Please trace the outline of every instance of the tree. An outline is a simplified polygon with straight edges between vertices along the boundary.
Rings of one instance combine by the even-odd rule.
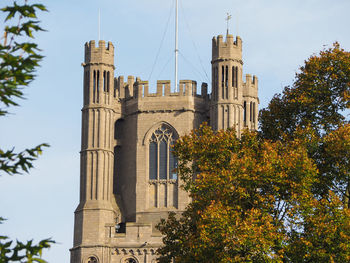
[[[339,44],[335,43],[332,48],[321,51],[318,55],[311,56],[300,69],[292,86],[284,89],[282,94],[275,95],[267,108],[260,112],[260,131],[256,133],[246,131],[239,139],[232,130],[214,132],[208,127],[204,126],[179,140],[175,146],[175,153],[179,159],[178,173],[191,197],[192,201],[182,215],[171,213],[167,219],[160,222],[158,228],[163,235],[164,246],[158,250],[160,255],[159,262],[213,262],[350,262],[350,211],[349,207],[350,157],[350,126],[347,121],[345,110],[349,108],[350,68],[350,53],[340,48]]]
[[[341,48],[338,43],[334,43],[332,48],[326,49],[308,59],[297,74],[292,87],[286,87],[281,94],[275,95],[267,107],[260,112],[260,122],[261,136],[266,139],[277,140],[288,140],[294,137],[297,129],[306,129],[308,134],[312,133],[312,139],[309,143],[308,148],[309,155],[315,162],[319,171],[319,180],[314,187],[314,193],[323,196],[327,196],[330,190],[338,194],[349,208],[350,175],[347,168],[349,163],[349,141],[350,135],[349,120],[347,116],[350,105],[350,53]]]
[[[34,38],[33,33],[39,31],[44,31],[39,25],[39,21],[37,17],[37,11],[47,11],[44,5],[38,4],[28,4],[26,0],[23,4],[19,5],[15,2],[11,6],[7,6],[1,9],[6,16],[5,20],[4,35],[0,44],[0,116],[7,115],[9,106],[18,106],[16,99],[23,98],[23,89],[29,85],[35,78],[35,71],[43,57],[40,53],[38,45],[30,40]],[[5,236],[0,236],[0,263],[5,262],[45,262],[41,257],[43,248],[49,248],[54,241],[47,239],[41,241],[36,245],[31,241],[24,243],[17,241],[15,244]],[[42,153],[42,149],[49,144],[41,144],[33,148],[16,153],[14,149],[6,150],[0,149],[0,175],[15,175],[24,172],[28,172],[33,166],[33,162]],[[0,217],[0,225],[5,219]]]
[[[292,262],[318,262],[322,263],[335,262],[350,262],[350,209],[345,208],[341,200],[330,191],[328,197],[319,199],[312,198],[303,211],[302,216],[302,220],[298,223],[298,227],[289,233],[289,243],[286,249],[286,257]]]
[[[260,140],[255,133],[245,132],[240,139],[233,130],[213,132],[209,127],[204,125],[198,130],[193,131],[190,135],[182,137],[175,146],[175,153],[179,159],[178,172],[193,201],[178,220],[174,213],[166,220],[162,220],[158,228],[165,235],[164,242],[165,246],[159,250],[161,256],[159,262],[171,262],[171,257],[177,262],[282,262],[286,248],[286,237],[297,220],[303,204],[312,197],[311,188],[317,173],[316,169],[312,161],[307,156],[307,152],[303,142],[297,140],[285,143]],[[193,173],[197,175],[193,181]]]
[[[182,215],[170,214],[167,220],[162,220],[157,227],[164,236],[163,240],[164,246],[158,250],[160,262],[196,262],[333,262],[350,261],[350,247],[348,243],[350,236],[350,210],[344,207],[339,197],[331,192],[326,196],[319,198],[313,193],[313,186],[318,180],[319,173],[313,159],[308,157],[309,136],[303,137],[305,130],[297,130],[296,138],[288,141],[271,141],[262,138],[255,133],[247,131],[238,139],[234,130],[213,132],[210,127],[204,126],[179,139],[175,146],[174,153],[179,157],[178,172],[184,186],[193,200]]]
[[[282,139],[281,135],[285,134],[291,137],[298,127],[307,128],[309,125],[317,135],[321,136],[335,130],[346,121],[345,110],[350,108],[350,53],[341,48],[339,43],[335,42],[332,48],[323,50],[317,55],[311,56],[299,70],[295,77],[292,87],[285,87],[282,94],[276,94],[270,102],[267,108],[261,110],[259,118],[261,132],[264,138],[273,139]]]

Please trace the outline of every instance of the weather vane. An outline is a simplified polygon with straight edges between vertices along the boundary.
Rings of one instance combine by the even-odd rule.
[[[227,36],[229,33],[229,20],[233,19],[232,18],[232,14],[231,16],[228,12],[227,15],[226,19],[227,23]]]

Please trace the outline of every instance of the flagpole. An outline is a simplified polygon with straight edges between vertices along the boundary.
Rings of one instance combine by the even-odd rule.
[[[178,90],[178,0],[176,0],[176,7],[175,24],[175,87],[175,92],[179,91]]]
[[[100,9],[99,7],[98,14],[98,40],[101,40],[101,31],[100,33],[101,29],[101,18]]]

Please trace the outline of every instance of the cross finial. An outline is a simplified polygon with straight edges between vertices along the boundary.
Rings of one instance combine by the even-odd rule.
[[[229,20],[233,19],[232,18],[232,14],[231,16],[228,12],[227,15],[226,19],[227,23],[227,36],[229,33]]]

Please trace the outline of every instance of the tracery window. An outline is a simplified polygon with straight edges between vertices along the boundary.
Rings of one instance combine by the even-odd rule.
[[[176,132],[169,125],[162,124],[152,135],[149,141],[149,180],[150,186],[149,193],[149,201],[150,207],[177,207],[177,173],[174,171],[177,165],[177,161],[172,152],[172,146],[177,138]]]
[[[172,146],[176,140],[176,136],[170,127],[165,126],[167,125],[163,125],[159,128],[152,134],[149,145],[149,180],[160,180],[177,179],[177,175],[174,170],[176,167],[177,162],[176,159],[172,153]]]

